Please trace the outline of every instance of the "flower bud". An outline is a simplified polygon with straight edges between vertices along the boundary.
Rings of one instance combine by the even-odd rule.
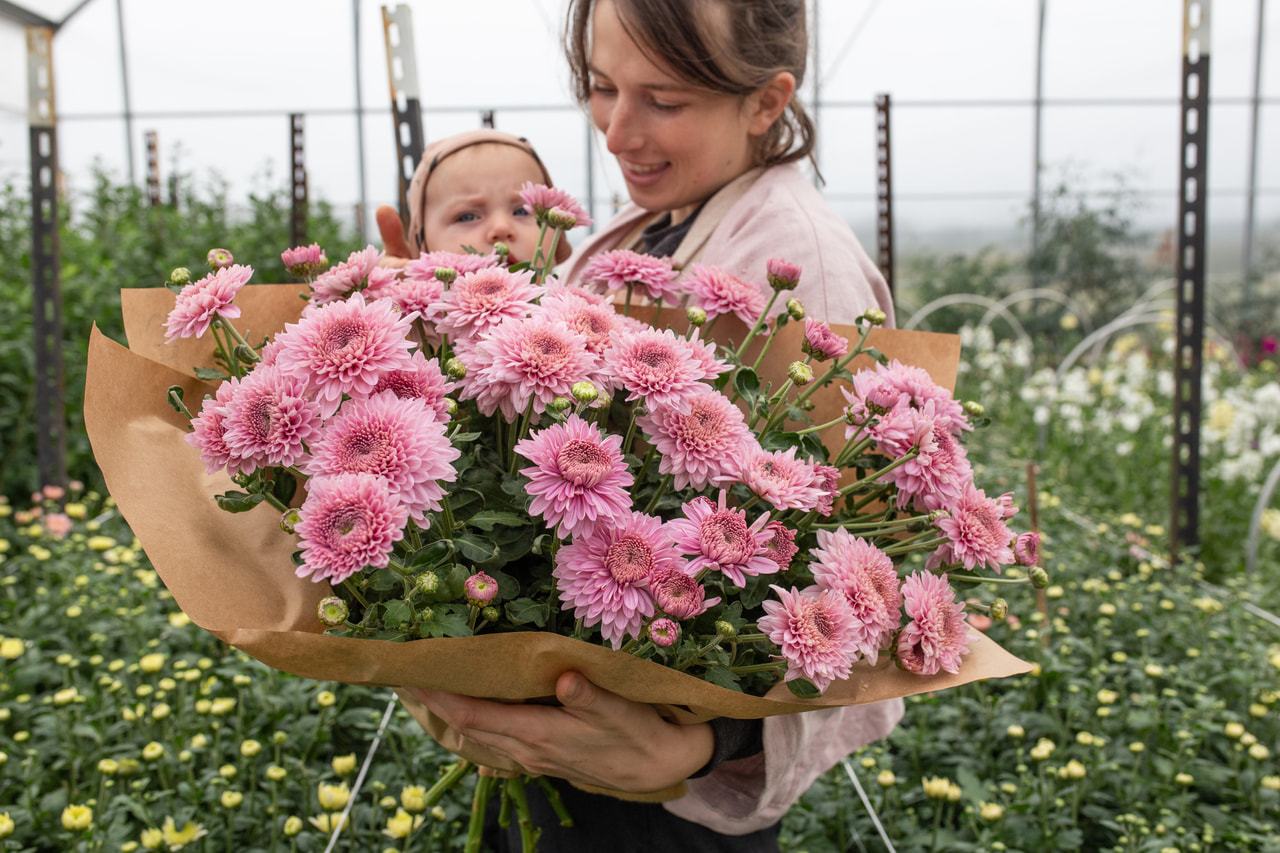
[[[1041,538],[1039,534],[1033,532],[1029,532],[1017,536],[1013,544],[1013,549],[1016,561],[1019,565],[1027,567],[1034,566],[1039,562],[1039,546]]]
[[[212,270],[217,270],[229,267],[234,263],[234,259],[232,255],[228,250],[220,248],[210,249],[207,255],[207,265]]]
[[[732,624],[724,620],[719,620],[715,622],[715,628],[718,636],[725,639],[733,639],[737,637],[737,630]]]
[[[478,572],[465,580],[464,587],[464,596],[468,602],[474,606],[482,607],[491,603],[497,595],[498,589],[496,581],[491,577],[483,572]]]
[[[571,387],[571,393],[576,402],[588,404],[596,401],[599,397],[599,391],[590,381],[580,381],[574,383]]]
[[[233,349],[233,355],[239,362],[247,364],[252,364],[261,360],[260,356],[256,350],[245,344],[237,344]]]
[[[802,302],[798,299],[793,297],[787,300],[786,304],[786,310],[792,319],[797,321],[805,319],[805,310]]]
[[[169,279],[170,283],[177,285],[187,285],[191,280],[191,274],[189,269],[185,267],[177,267],[171,271]]]
[[[1034,588],[1039,589],[1045,589],[1049,584],[1049,579],[1048,574],[1042,567],[1034,566],[1029,569],[1028,575]]]
[[[450,267],[437,267],[434,271],[434,277],[446,286],[451,285],[456,279],[458,274],[456,270]]]
[[[300,514],[299,510],[295,508],[291,508],[282,515],[280,521],[280,528],[287,534],[293,534],[297,525],[300,520]]]
[[[481,610],[481,614],[484,619],[491,622],[497,622],[500,617],[500,613],[497,607],[491,605],[485,607]]]
[[[547,220],[550,227],[568,231],[577,225],[577,218],[572,213],[559,207],[552,207],[547,214]]]
[[[456,381],[464,379],[467,374],[466,368],[461,361],[456,358],[449,358],[443,365],[445,374],[451,379]]]
[[[998,622],[1003,621],[1008,617],[1008,605],[1007,601],[1001,598],[994,599],[989,607],[989,615],[991,619]]]
[[[791,262],[776,258],[770,258],[767,262],[767,282],[776,291],[792,289],[797,285],[801,274],[801,267]]]
[[[335,596],[325,597],[320,601],[317,610],[317,614],[322,623],[330,627],[335,627],[344,623],[349,615],[348,605],[341,599]]]
[[[510,249],[508,245],[500,241],[494,243],[493,250],[494,254],[498,256],[500,263],[505,263],[510,253]]]
[[[652,622],[649,627],[650,638],[656,646],[665,648],[673,645],[678,638],[680,633],[679,625],[673,619],[661,617]]]
[[[690,324],[696,328],[700,328],[707,322],[708,318],[706,311],[698,306],[692,306],[687,309],[686,314]]]
[[[984,416],[985,412],[985,407],[980,403],[976,401],[964,401],[962,404],[962,409],[969,417],[980,418]]]
[[[433,594],[437,591],[440,583],[438,575],[433,572],[428,571],[419,576],[416,581],[418,589],[421,592],[428,595]]]
[[[554,415],[558,415],[567,411],[574,405],[574,401],[570,397],[557,396],[547,403],[547,411]]]
[[[871,308],[866,311],[863,316],[870,324],[878,326],[882,325],[887,322],[887,315],[883,310],[876,308]]]
[[[459,403],[454,399],[446,396],[443,400],[443,404],[450,419],[456,419],[459,412]]]
[[[807,385],[813,381],[814,377],[813,371],[811,367],[803,362],[797,361],[790,364],[788,370],[788,375],[791,381],[797,386],[803,386]]]

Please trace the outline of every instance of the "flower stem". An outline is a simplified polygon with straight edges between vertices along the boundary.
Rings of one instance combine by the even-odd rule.
[[[564,806],[559,792],[544,776],[537,776],[532,779],[541,787],[548,802],[557,816],[562,827],[572,827],[574,823]]]
[[[464,853],[480,853],[482,840],[482,833],[487,802],[493,794],[498,778],[491,776],[479,775],[477,779],[468,829],[468,833],[465,844]]]
[[[764,325],[769,314],[779,295],[780,291],[774,290],[766,306],[744,339],[736,352],[736,359],[740,361],[751,341],[757,334]],[[763,358],[764,353],[762,352],[760,357]],[[761,363],[757,360],[757,366]]]
[[[673,480],[673,474],[667,474],[659,484],[653,496],[645,509],[645,514],[652,513],[658,502]]]
[[[515,804],[517,822],[521,837],[521,848],[524,853],[534,853],[540,832],[533,824],[525,788],[525,781],[527,777],[520,775],[506,781],[505,786],[505,792]]]
[[[821,431],[837,425],[845,421],[843,414],[842,415],[825,424],[812,426],[797,431],[797,435],[803,435]]]
[[[730,671],[739,675],[768,672],[780,672],[785,669],[786,665],[785,661],[776,661],[772,662],[732,667],[730,667]]]

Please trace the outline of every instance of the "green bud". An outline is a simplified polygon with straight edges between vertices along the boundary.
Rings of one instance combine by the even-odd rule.
[[[261,358],[257,351],[251,347],[244,344],[237,344],[233,350],[233,354],[236,359],[242,363],[249,364],[257,363]]]
[[[547,410],[554,414],[559,414],[565,412],[573,406],[574,401],[568,397],[558,396],[550,401],[547,405]]]
[[[807,385],[813,381],[814,375],[811,367],[803,362],[797,361],[790,364],[788,370],[788,375],[792,382],[797,386],[803,386]]]
[[[437,267],[434,272],[434,277],[447,286],[452,284],[456,279],[458,274],[456,270],[450,267]]]
[[[883,310],[876,308],[871,308],[866,311],[863,316],[867,321],[873,325],[879,326],[887,322],[887,315]]]
[[[436,592],[439,586],[439,577],[433,572],[428,571],[424,573],[417,578],[417,586],[420,591],[426,594],[432,594]]]
[[[325,598],[320,601],[317,610],[317,614],[322,623],[330,627],[335,627],[344,623],[349,615],[348,605],[341,599],[335,596]]]
[[[171,271],[169,279],[170,283],[178,285],[187,285],[191,280],[191,274],[189,269],[185,267],[177,267]]]
[[[797,321],[805,319],[805,310],[802,302],[798,299],[793,297],[787,300],[786,305],[786,310],[792,319]]]
[[[499,256],[501,262],[505,263],[506,258],[510,253],[510,248],[504,243],[499,241],[494,243],[493,252]]]
[[[461,361],[456,358],[449,358],[443,366],[445,374],[451,379],[456,381],[464,379],[467,374],[466,368]]]
[[[1049,584],[1049,578],[1048,573],[1041,567],[1035,566],[1028,569],[1028,575],[1033,587],[1037,589],[1045,589]]]
[[[459,412],[459,405],[457,401],[449,397],[444,397],[444,405],[447,413],[451,419],[455,419]]]
[[[497,622],[500,617],[498,607],[491,605],[484,607],[481,611],[481,616],[486,620],[492,622]]]
[[[692,306],[687,309],[686,314],[690,324],[696,328],[699,328],[706,324],[708,317],[705,310],[696,306]]]
[[[733,625],[725,620],[720,620],[715,622],[716,631],[718,636],[728,639],[734,639],[737,635],[737,631]]]
[[[964,411],[969,417],[979,418],[983,417],[985,413],[985,409],[983,405],[976,401],[966,401],[961,405]]]
[[[295,508],[291,508],[282,515],[280,521],[280,528],[287,534],[292,535],[295,531],[296,526],[300,520],[300,515],[299,510]]]
[[[570,389],[574,399],[580,403],[591,403],[595,401],[599,398],[599,391],[590,381],[580,381],[574,383]]]
[[[1006,620],[1008,613],[1008,605],[1007,601],[1001,598],[994,599],[989,607],[989,614],[990,618],[997,622]]]
[[[547,216],[548,223],[551,227],[567,231],[575,227],[577,223],[577,218],[571,213],[559,207],[553,207],[548,211]]]

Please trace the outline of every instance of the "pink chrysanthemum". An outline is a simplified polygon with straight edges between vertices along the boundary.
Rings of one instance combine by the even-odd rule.
[[[933,675],[942,670],[954,674],[959,671],[962,656],[968,652],[968,633],[963,611],[965,604],[956,601],[955,593],[946,579],[927,572],[915,572],[902,583],[902,593],[909,622],[902,630],[898,640],[897,659],[904,669],[923,675]]]
[[[676,272],[669,258],[659,258],[621,249],[600,253],[594,256],[583,271],[581,281],[586,286],[595,286],[607,290],[619,290],[627,288],[639,288],[651,301],[682,296],[682,288],[676,284]]]
[[[1039,562],[1039,547],[1041,539],[1039,534],[1032,532],[1020,534],[1016,539],[1013,548],[1014,556],[1018,565],[1026,567],[1036,566]]]
[[[327,269],[328,261],[324,251],[317,243],[313,243],[308,246],[300,246],[285,250],[281,256],[284,265],[289,273],[296,278],[308,279]]]
[[[683,518],[674,519],[666,524],[669,534],[681,552],[691,557],[689,571],[695,574],[705,568],[720,571],[735,587],[745,587],[745,577],[776,573],[780,566],[768,556],[766,544],[774,537],[764,530],[770,516],[766,512],[748,526],[745,511],[727,506],[727,492],[720,491],[718,506],[705,497],[695,498],[682,506]]]
[[[389,301],[381,300],[366,304],[362,293],[356,293],[348,299],[321,306],[308,306],[298,324],[288,324],[276,339],[279,345],[276,360],[282,371],[306,380],[321,406],[322,415],[329,417],[336,411],[345,394],[354,397],[368,396],[376,386],[381,375],[389,371],[411,369],[409,350],[413,345],[407,338],[411,320],[397,313]]]
[[[458,356],[468,370],[462,385],[462,399],[474,398],[480,411],[487,416],[500,409],[508,422],[512,422],[527,409],[532,400],[534,413],[541,414],[556,396],[570,397],[573,383],[586,379],[597,370],[598,358],[587,350],[583,336],[573,332],[563,323],[541,318],[507,320],[489,332],[469,354],[458,350]]]
[[[576,539],[558,550],[553,574],[557,578],[562,600],[586,626],[600,625],[602,634],[617,650],[628,636],[639,636],[646,619],[654,615],[654,601],[646,586],[652,574],[677,564],[680,557],[665,533],[660,519],[634,511],[629,518],[612,528],[599,528],[591,535]]]
[[[168,316],[166,324],[166,344],[178,338],[201,337],[206,331],[216,316],[230,319],[240,317],[240,308],[233,304],[233,300],[252,275],[252,267],[232,265],[217,269],[199,281],[188,284],[178,293],[175,306]]]
[[[313,478],[308,483],[308,496],[299,510],[300,520],[296,526],[304,561],[296,570],[296,576],[338,583],[367,567],[381,568],[388,565],[394,543],[403,537],[405,510],[392,496],[385,480],[372,474],[355,473]]]
[[[702,265],[696,265],[687,273],[685,283],[692,297],[691,304],[704,310],[710,319],[722,314],[733,313],[748,327],[753,326],[760,318],[767,304],[765,297],[757,286],[743,281],[721,269]]]
[[[787,571],[793,558],[797,554],[799,549],[794,543],[796,532],[777,521],[769,521],[762,530],[770,537],[765,544],[765,554],[778,565],[780,571]]]
[[[935,383],[924,369],[903,364],[895,359],[888,366],[877,363],[873,369],[861,370],[853,376],[853,389],[842,388],[853,421],[864,423],[871,417],[886,413],[904,400],[914,408],[924,408],[929,401],[933,401],[936,414],[950,419],[950,429],[957,435],[972,428],[960,403],[953,398],[950,392]]]
[[[935,415],[934,401],[928,401],[922,410],[912,407],[903,398],[890,412],[882,416],[870,427],[869,434],[876,439],[876,450],[892,459],[904,457],[914,448],[919,453],[887,473],[884,478],[900,490],[899,505],[904,507],[910,504],[922,510],[928,504],[945,506],[958,500],[974,479],[964,446],[956,438],[949,417]]]
[[[464,583],[464,598],[471,604],[478,607],[482,607],[489,604],[496,598],[498,591],[498,584],[491,576],[483,572],[477,572],[466,579]]]
[[[445,422],[450,419],[446,396],[456,388],[456,384],[444,376],[438,359],[428,359],[419,351],[414,351],[411,356],[410,365],[406,368],[387,371],[380,375],[370,395],[375,395],[383,391],[391,391],[400,399],[421,399],[434,413],[438,421]]]
[[[363,291],[366,301],[371,301],[382,298],[392,298],[402,279],[402,270],[390,267],[376,266],[368,273],[366,285]]]
[[[730,369],[729,365],[715,359],[713,346],[679,337],[671,329],[646,328],[635,332],[612,335],[610,345],[604,354],[605,366],[618,383],[629,392],[627,402],[644,399],[648,406],[667,406],[685,410],[691,395],[705,388],[700,384],[702,380],[712,378]]]
[[[559,208],[575,219],[575,227],[585,227],[592,224],[592,219],[587,211],[572,195],[560,189],[527,181],[522,186],[519,194],[528,209],[533,213],[539,224],[543,223],[552,209]]]
[[[945,509],[948,513],[933,523],[948,539],[927,559],[926,566],[929,570],[958,563],[968,570],[984,565],[999,573],[1001,566],[1014,563],[1014,555],[1010,545],[1014,537],[1005,523],[998,503],[971,483],[957,502],[945,505],[926,500],[926,509]]]
[[[793,289],[798,284],[802,271],[800,266],[784,259],[776,258],[769,258],[766,264],[766,280],[773,289],[779,291]]]
[[[625,329],[624,319],[610,303],[590,299],[584,291],[559,287],[549,290],[534,313],[563,322],[572,330],[583,335],[589,351],[597,355],[603,354],[609,345],[611,333]]]
[[[246,473],[259,468],[292,466],[307,458],[306,444],[318,434],[321,422],[320,406],[306,395],[306,382],[281,371],[278,366],[258,366],[243,379],[233,398],[225,405],[224,440],[232,455],[237,458],[240,472]]]
[[[435,418],[433,411],[421,399],[400,399],[388,391],[373,396],[348,401],[337,415],[328,421],[320,435],[312,444],[312,457],[303,468],[310,477],[361,472],[376,475],[386,480],[391,493],[406,509],[409,517],[422,527],[427,526],[426,511],[439,509],[445,490],[439,483],[455,481],[457,473],[452,464],[461,455],[446,436],[446,425]]]
[[[316,278],[311,285],[313,303],[322,305],[342,299],[357,291],[364,286],[370,274],[377,266],[382,254],[375,246],[369,245],[365,249],[351,253],[346,261],[338,264]]]
[[[653,621],[649,626],[649,634],[655,646],[662,647],[668,647],[674,644],[679,637],[680,631],[679,625],[669,618],[661,617]]]
[[[902,597],[896,570],[891,558],[873,545],[841,528],[834,531],[819,530],[817,534],[818,547],[812,552],[817,559],[809,565],[818,586],[840,594],[848,601],[855,619],[856,644],[861,653],[874,665],[882,648],[888,648],[899,626]]]
[[[406,278],[400,280],[386,292],[386,296],[404,315],[415,315],[412,331],[412,338],[420,344],[435,347],[441,343],[442,338],[437,329],[437,325],[442,315],[441,302],[444,291],[444,284],[437,279]]]
[[[200,411],[191,421],[192,431],[184,436],[185,441],[200,451],[200,459],[205,464],[208,475],[228,468],[234,473],[239,473],[239,460],[227,446],[225,440],[225,428],[226,406],[233,398],[239,386],[239,380],[234,377],[218,385],[214,397],[205,397]]]
[[[706,599],[706,590],[692,575],[688,574],[683,561],[679,564],[656,570],[649,577],[649,589],[656,602],[657,607],[670,616],[677,619],[689,619],[701,614],[719,602],[720,598]]]
[[[1018,513],[1018,509],[1013,501],[1013,492],[1002,493],[996,500],[996,501],[1001,510],[1002,518],[1008,520]]]
[[[586,535],[602,524],[611,525],[625,520],[631,513],[631,498],[629,490],[635,481],[620,453],[621,435],[603,435],[600,429],[575,414],[562,424],[554,424],[516,443],[515,451],[535,464],[519,472],[531,479],[527,490],[533,497],[529,512],[542,517],[552,529],[558,525],[576,537]]]
[[[848,354],[849,343],[847,339],[834,333],[826,322],[808,317],[805,321],[805,332],[802,351],[813,356],[816,361],[837,360]]]
[[[785,681],[803,677],[823,693],[833,680],[847,678],[858,655],[855,637],[855,620],[847,601],[840,595],[813,586],[803,591],[793,588],[790,592],[775,585],[771,588],[778,594],[778,600],[765,600],[762,605],[767,615],[757,621],[758,626],[779,648],[788,666]]]
[[[777,510],[797,509],[814,510],[826,499],[829,506],[830,501],[825,492],[816,485],[814,462],[796,458],[797,449],[793,446],[784,451],[767,451],[757,444],[748,446],[736,461],[735,469],[731,476],[715,478],[718,484],[725,485],[726,481],[742,483]]]
[[[496,256],[491,254],[457,253],[442,251],[422,253],[418,258],[409,262],[404,269],[407,277],[423,279],[434,279],[436,269],[451,269],[460,276],[496,265],[498,261]]]
[[[840,470],[832,466],[826,465],[811,459],[811,467],[813,475],[813,486],[819,491],[820,496],[816,509],[822,516],[830,516],[834,509],[834,502],[840,495]]]
[[[735,465],[734,460],[742,455],[755,440],[745,422],[742,412],[720,392],[707,388],[689,396],[684,411],[677,407],[655,405],[649,414],[638,417],[636,422],[660,453],[660,473],[673,475],[674,486],[680,490],[690,486],[696,489],[705,488],[714,478],[728,473]]]
[[[496,326],[505,320],[523,318],[530,313],[534,301],[542,295],[545,289],[533,283],[533,271],[512,272],[504,268],[492,267],[461,275],[443,295],[440,301],[429,307],[441,315],[436,327],[442,334],[458,337],[475,337]]]

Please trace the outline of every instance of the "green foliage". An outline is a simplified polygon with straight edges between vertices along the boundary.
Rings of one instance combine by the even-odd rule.
[[[67,464],[69,477],[91,483],[99,481],[83,426],[83,394],[88,337],[94,323],[108,336],[123,341],[119,294],[120,288],[158,286],[167,280],[170,269],[204,256],[211,247],[222,247],[256,263],[254,283],[288,281],[278,254],[289,240],[290,199],[287,186],[273,186],[267,174],[242,209],[229,202],[225,183],[215,180],[200,189],[190,175],[178,174],[170,184],[170,204],[151,208],[142,189],[117,182],[112,175],[96,169],[90,187],[80,195],[61,201],[59,234],[64,378],[64,410],[67,426]],[[0,324],[5,330],[0,346],[0,492],[13,498],[40,488],[36,452],[31,260],[30,199],[12,181],[0,188],[0,256],[7,261],[0,269]],[[354,235],[338,221],[328,204],[312,201],[308,222],[308,240],[320,242],[331,256],[340,258],[356,247]]]

